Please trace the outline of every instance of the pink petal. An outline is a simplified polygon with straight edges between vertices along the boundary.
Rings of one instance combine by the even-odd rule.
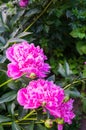
[[[13,77],[11,78],[16,79],[22,76],[22,74],[19,70],[18,66],[15,64],[9,63],[7,67],[8,67],[7,75],[10,77]]]

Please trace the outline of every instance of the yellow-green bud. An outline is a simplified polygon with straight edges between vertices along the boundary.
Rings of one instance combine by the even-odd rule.
[[[29,77],[29,78],[33,79],[37,78],[36,77],[35,73],[31,73]]]
[[[57,118],[55,121],[57,122],[55,123],[62,124],[64,123],[64,120],[60,118]]]
[[[48,128],[51,128],[53,125],[53,121],[51,119],[47,119],[44,124],[46,124],[44,125]]]

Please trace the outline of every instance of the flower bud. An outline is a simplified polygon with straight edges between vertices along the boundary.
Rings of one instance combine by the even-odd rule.
[[[60,118],[57,118],[55,121],[57,122],[55,123],[62,124],[64,123],[64,120]]]
[[[45,100],[43,103],[42,101],[42,106],[43,108],[46,104]]]
[[[46,124],[44,125],[48,128],[51,128],[53,125],[53,121],[51,119],[47,119],[44,124]]]
[[[37,78],[36,77],[35,73],[31,73],[29,77],[29,78],[33,79]]]

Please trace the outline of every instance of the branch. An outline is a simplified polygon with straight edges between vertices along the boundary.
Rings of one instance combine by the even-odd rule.
[[[46,11],[53,1],[54,0],[51,0],[44,9],[33,21],[24,31],[25,32],[38,20]]]

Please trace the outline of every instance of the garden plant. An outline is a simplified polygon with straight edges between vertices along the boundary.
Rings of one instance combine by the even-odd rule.
[[[86,0],[24,0],[1,0],[0,3],[0,130],[86,130],[86,24]]]

